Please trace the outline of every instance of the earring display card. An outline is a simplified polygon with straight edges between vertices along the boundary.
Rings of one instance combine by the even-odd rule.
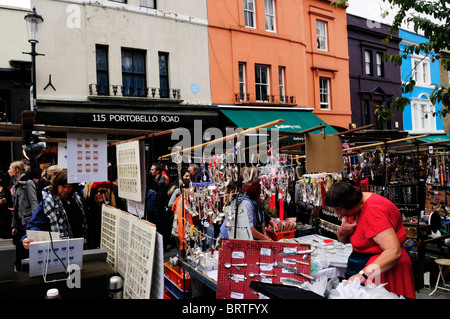
[[[106,134],[69,133],[67,133],[67,157],[68,183],[75,183],[90,182],[103,181],[107,180],[107,138]]]
[[[282,284],[299,285],[305,282],[310,282],[311,268],[311,257],[310,253],[300,253],[303,251],[310,251],[310,245],[306,244],[248,240],[237,240],[231,239],[223,242],[223,246],[219,251],[219,264],[217,282],[216,299],[267,299],[267,297],[248,287],[252,281],[257,281],[275,284]]]

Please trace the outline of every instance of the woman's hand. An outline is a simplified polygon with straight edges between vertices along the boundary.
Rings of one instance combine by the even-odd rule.
[[[28,238],[25,238],[23,241],[23,246],[25,249],[29,249],[30,243],[34,241],[33,240]]]
[[[338,239],[340,242],[344,243],[348,243],[349,241],[350,236],[355,232],[357,226],[357,222],[353,219],[350,223],[347,218],[347,217],[344,216],[342,222],[342,223],[337,233]]]
[[[11,233],[13,237],[14,236],[17,234],[18,230],[18,229],[14,227],[14,228],[11,229]]]

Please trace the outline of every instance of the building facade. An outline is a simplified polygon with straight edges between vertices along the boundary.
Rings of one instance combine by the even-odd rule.
[[[13,0],[10,5],[0,5],[0,23],[2,30],[7,30],[7,32],[0,31],[0,122],[5,123],[20,123],[22,111],[30,109],[31,57],[21,52],[30,52],[30,46],[27,40],[27,32],[24,17],[29,11],[29,7],[22,7],[13,5]],[[22,148],[20,143],[12,143],[7,139],[10,137],[20,138],[22,132],[12,131],[2,131],[0,135],[3,138],[0,142],[0,147],[2,151],[0,158],[0,170],[7,171],[14,154],[21,154]]]
[[[393,36],[388,42],[382,42],[387,36],[390,26],[379,23],[375,23],[366,19],[352,15],[347,15],[348,40],[350,61],[349,65],[352,112],[352,123],[359,127],[371,124],[376,124],[377,129],[390,129],[403,130],[403,113],[394,109],[392,105],[396,98],[401,97],[401,89],[402,83],[401,78],[400,67],[396,66],[390,62],[386,62],[383,57],[386,54],[393,54],[397,55],[399,51],[399,44],[401,40],[397,35]],[[381,124],[377,119],[375,113],[376,108],[381,105],[390,108],[392,112],[392,116],[391,120]]]
[[[36,123],[57,126],[77,126],[153,130],[166,130],[179,127],[193,129],[195,120],[202,120],[205,125],[217,125],[217,110],[211,103],[208,48],[208,30],[206,2],[190,0],[167,0],[151,1],[143,0],[111,1],[103,0],[94,2],[79,0],[69,1],[31,0],[31,5],[45,20],[41,25],[40,40],[36,47],[37,52],[46,55],[36,57],[36,87],[37,99]],[[24,17],[27,12],[22,12],[11,19],[23,29],[21,51],[30,50],[27,41]],[[5,44],[18,51],[17,45],[10,41]],[[160,151],[159,155],[167,154],[166,144],[165,149]]]
[[[441,102],[434,105],[429,98],[434,89],[435,85],[441,84],[439,60],[437,56],[433,53],[426,55],[422,53],[415,55],[408,54],[406,59],[404,59],[401,68],[402,81],[407,84],[412,78],[415,82],[415,86],[413,91],[404,95],[410,100],[410,104],[406,106],[403,112],[404,128],[411,134],[444,134],[443,121],[439,116],[433,116],[434,113],[441,110]],[[422,36],[405,30],[400,30],[399,35],[402,39],[400,46],[400,53],[401,55],[405,46],[413,44],[419,44],[429,40]],[[433,61],[433,57],[437,58]]]
[[[221,1],[207,0],[209,28],[209,49],[212,102],[222,107],[226,106],[244,109],[301,109],[311,111],[324,121],[333,126],[347,128],[351,119],[348,74],[348,53],[346,45],[347,38],[345,10],[332,8],[329,1],[310,1],[296,0],[288,1],[266,0],[245,0]]]

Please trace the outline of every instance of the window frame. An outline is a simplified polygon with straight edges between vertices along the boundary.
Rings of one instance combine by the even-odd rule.
[[[323,20],[317,19],[316,20],[316,34],[317,46],[317,50],[328,52],[328,22]],[[323,24],[324,28],[324,34],[319,34],[319,30],[318,26],[319,24]],[[321,38],[325,40],[323,41],[325,48],[320,48],[321,44],[320,40]]]
[[[157,2],[156,2],[157,0],[140,0],[139,4],[140,6],[141,7],[153,9],[157,9]],[[153,3],[153,6],[145,4],[142,4],[143,1],[145,2],[150,1],[154,2]]]
[[[286,67],[282,66],[279,66],[278,70],[279,80],[279,95],[280,103],[286,103]]]
[[[367,76],[373,76],[373,66],[372,51],[367,49],[365,49],[364,52],[364,74]]]
[[[246,101],[247,88],[246,74],[247,73],[246,70],[247,66],[245,62],[239,62],[238,65],[239,88],[239,101],[244,102],[242,101]],[[241,71],[241,66],[242,68],[242,72]],[[242,78],[241,76],[241,72],[242,74]]]
[[[144,50],[128,48],[121,48],[121,63],[122,85],[122,90],[124,87],[124,79],[125,81],[124,75],[130,75],[132,80],[131,83],[134,83],[138,77],[142,78],[143,82],[143,94],[138,95],[137,88],[135,88],[136,91],[133,90],[133,93],[123,93],[124,96],[139,97],[146,96],[145,91],[147,88],[147,73],[146,66],[147,68],[146,56],[147,52]],[[126,52],[132,52],[132,67],[133,71],[131,72],[123,70],[123,62],[124,56],[122,55]],[[135,62],[135,54],[142,54],[143,62],[143,68],[144,72],[140,73],[134,72]]]
[[[251,28],[254,29],[256,28],[256,15],[255,4],[255,0],[243,0],[244,16],[244,23],[245,27]],[[252,25],[248,25],[247,22],[247,17],[249,14],[252,20]],[[246,9],[250,3],[252,4],[252,10]]]
[[[158,54],[158,68],[159,72],[160,88],[159,86],[160,92],[160,97],[163,98],[169,98],[170,96],[170,91],[169,70],[169,53],[167,52],[163,52],[159,51]],[[163,55],[165,58],[165,63],[166,65],[165,70],[167,74],[166,75],[162,74],[161,73],[161,60],[160,60]],[[167,87],[162,88],[162,80],[165,79],[167,84]],[[162,89],[167,89],[167,92],[166,92]]]
[[[255,64],[255,100],[258,102],[270,102],[270,95],[271,97],[270,90],[270,66],[262,64]],[[262,72],[258,72],[257,68],[261,69],[265,68],[267,74],[266,75],[266,83],[261,82],[257,82],[258,77],[258,73]],[[259,98],[263,97],[264,98],[262,95],[263,92],[261,90],[262,87],[266,87],[266,90],[267,100],[262,99],[258,99],[258,91],[259,93]],[[261,76],[259,76],[259,77],[261,81]]]
[[[385,76],[384,72],[384,68],[383,53],[377,52],[376,55],[376,62],[375,60],[376,66],[376,73],[377,77],[384,78]],[[378,62],[378,57],[381,60],[379,61]]]
[[[412,130],[416,132],[420,132],[435,131],[436,129],[436,121],[434,116],[432,115],[435,110],[435,106],[431,102],[427,94],[421,94],[419,97],[411,99],[411,106]],[[428,114],[427,118],[425,118],[424,113]]]
[[[419,56],[411,56],[412,78],[416,81],[416,86],[427,87],[432,87],[431,82],[431,62],[429,58],[427,57],[424,58]],[[424,79],[425,76],[425,81]]]
[[[96,52],[96,83],[97,95],[108,96],[110,95],[109,84],[109,46],[107,45],[96,44],[95,46]],[[98,61],[99,55],[99,50],[104,48],[105,52],[104,52],[106,56],[105,59],[106,68],[104,69],[99,69],[99,65]],[[99,82],[100,77],[99,76],[103,74],[106,78],[106,83],[104,84],[100,84]],[[103,90],[99,90],[99,85],[105,85],[106,87],[104,91]]]
[[[265,27],[267,32],[271,32],[275,33],[277,32],[276,27],[276,17],[275,4],[275,0],[264,0],[265,14]],[[270,19],[271,21],[272,29],[268,29],[268,26],[267,19]],[[271,10],[272,10],[272,13],[268,13],[268,5],[269,5]]]
[[[319,79],[319,96],[320,110],[331,110],[331,78],[322,76],[320,76]],[[326,92],[322,92],[324,91],[324,88],[322,86],[322,81],[325,80],[326,80],[327,85],[326,90]],[[324,96],[325,94],[327,98],[327,102],[326,103],[322,102],[322,96]],[[324,107],[322,106],[326,105],[326,107]]]

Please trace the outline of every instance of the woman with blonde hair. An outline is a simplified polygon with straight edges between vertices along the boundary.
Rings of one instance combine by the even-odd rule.
[[[43,170],[41,174],[41,178],[36,183],[38,203],[42,201],[42,191],[51,184],[51,182],[58,171],[59,170],[57,165],[47,165]]]
[[[33,180],[27,177],[27,168],[22,161],[16,161],[11,163],[8,172],[9,176],[13,178],[12,196],[13,202],[13,214],[11,226],[11,231],[16,247],[16,267],[19,271],[21,268],[21,259],[26,258],[26,251],[23,250],[20,241],[21,237],[25,234],[27,225],[33,212],[34,212],[38,205],[35,182]]]

